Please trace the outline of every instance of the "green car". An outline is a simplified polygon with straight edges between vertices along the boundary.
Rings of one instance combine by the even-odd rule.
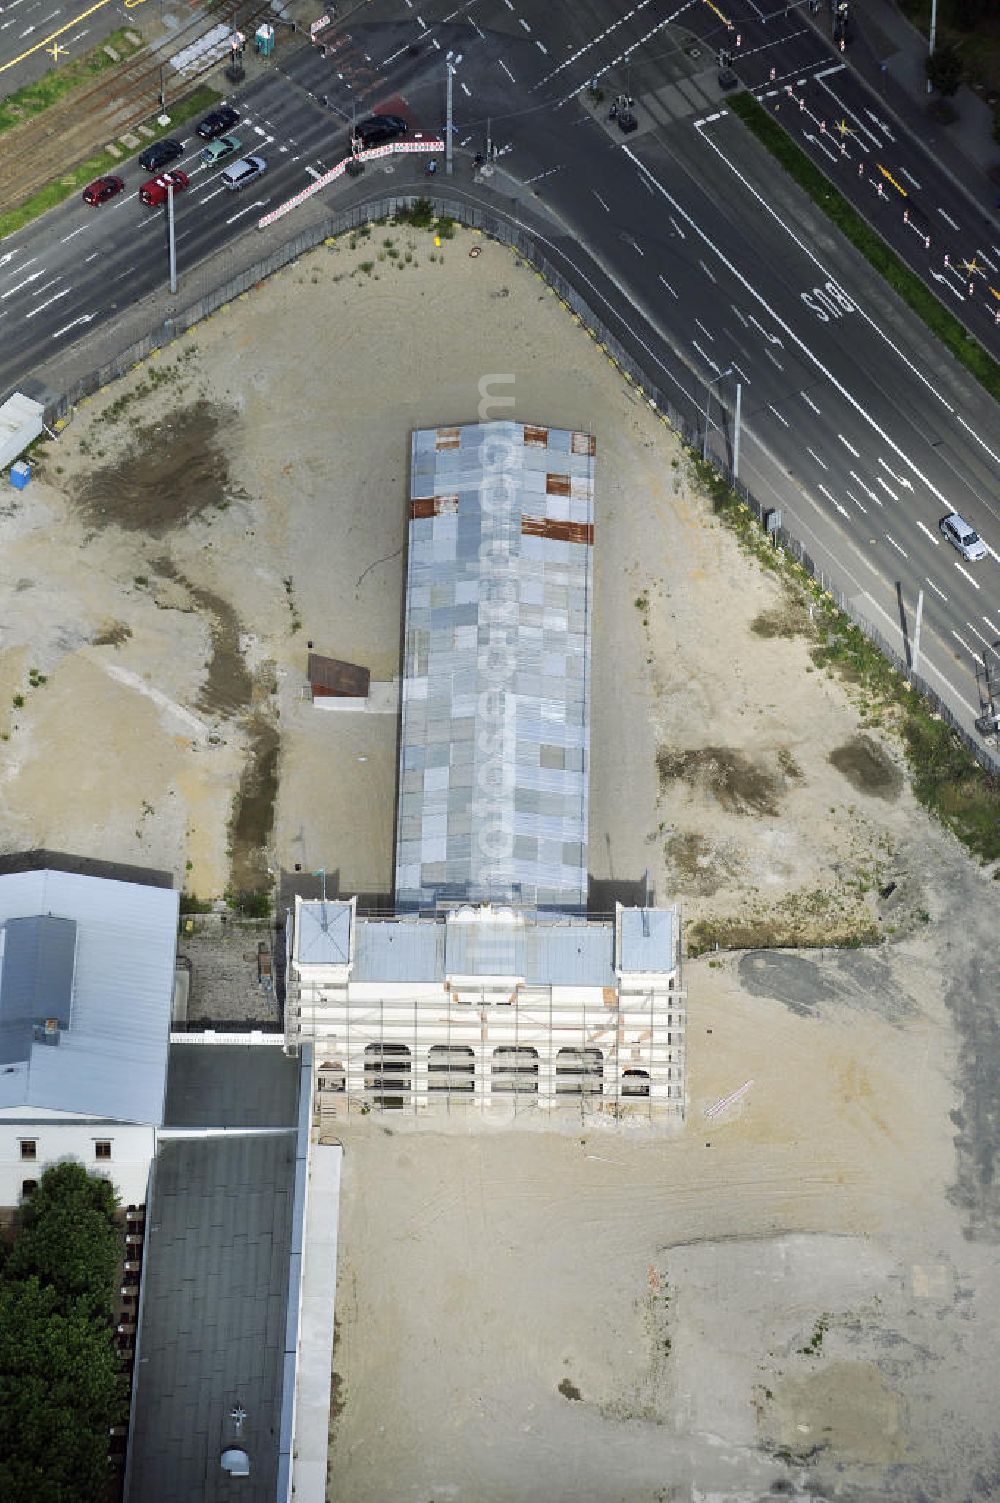
[[[242,143],[236,136],[222,136],[208,144],[201,153],[201,161],[207,165],[214,165],[242,151]]]

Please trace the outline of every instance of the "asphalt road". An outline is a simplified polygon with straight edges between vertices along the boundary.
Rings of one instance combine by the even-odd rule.
[[[642,0],[624,17],[606,0],[582,0],[570,7],[543,6],[536,0],[481,0],[433,6],[420,0],[375,0],[330,31],[326,55],[309,46],[279,54],[280,67],[240,94],[242,144],[268,158],[269,173],[243,195],[225,191],[220,170],[200,167],[195,144],[179,164],[192,173],[191,187],[176,200],[180,274],[336,163],[345,152],[349,117],[375,106],[407,113],[412,129],[436,134],[443,126],[445,54],[462,53],[454,87],[461,180],[470,188],[468,154],[492,138],[501,155],[490,189],[519,192],[551,215],[550,253],[694,427],[710,402],[712,449],[732,464],[736,382],[742,398],[740,474],[762,502],[777,507],[819,564],[898,651],[911,642],[918,594],[924,592],[921,672],[970,724],[982,709],[976,675],[983,648],[1000,638],[1000,430],[995,407],[890,297],[880,280],[797,196],[725,109],[715,78],[714,55],[694,25],[713,13],[706,1],[673,7]],[[165,216],[140,206],[135,193],[144,174],[129,166],[127,195],[96,211],[74,201],[5,243],[0,254],[0,391],[9,390],[39,360],[163,282],[166,273]],[[587,101],[584,85],[594,75],[635,93],[641,130],[625,139]],[[955,508],[977,525],[991,552],[969,565],[940,537],[939,520]],[[819,47],[819,72],[831,62],[813,32],[768,49]],[[326,192],[331,205],[359,190],[343,183]]]
[[[0,99],[39,79],[47,72],[83,56],[119,27],[138,17],[151,0],[61,0],[0,0]]]

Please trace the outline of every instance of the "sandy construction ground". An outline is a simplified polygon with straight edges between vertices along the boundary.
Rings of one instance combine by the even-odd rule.
[[[505,251],[462,234],[437,252],[426,233],[396,227],[318,250],[80,409],[24,494],[8,490],[0,517],[0,827],[7,852],[44,848],[162,869],[201,897],[269,885],[270,873],[327,869],[329,889],[385,894],[391,888],[396,715],[318,712],[303,697],[307,647],[366,665],[388,687],[399,669],[409,430],[478,419],[484,386],[515,404],[486,411],[597,433],[590,871],[599,902],[649,875],[658,898],[678,897],[702,958],[688,964],[690,1109],[686,1128],[668,1138],[581,1123],[573,1130],[416,1131],[400,1120],[340,1122],[345,1163],[331,1496],[336,1499],[753,1499],[770,1495],[961,1499],[1000,1496],[996,1344],[1000,1037],[996,1024],[997,889],[914,804],[897,748],[836,678],[812,668],[802,615],[694,494],[675,440],[540,282]],[[736,1105],[706,1118],[705,1109],[746,1085]],[[790,948],[854,939],[862,948]]]

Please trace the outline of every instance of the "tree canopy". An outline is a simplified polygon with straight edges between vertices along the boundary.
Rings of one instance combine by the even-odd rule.
[[[122,1235],[114,1220],[116,1201],[112,1185],[69,1161],[47,1169],[24,1213],[19,1233],[0,1275],[0,1497],[7,1503],[102,1503],[107,1496],[109,1428],[125,1414],[128,1394],[114,1345],[112,1317],[114,1286],[122,1253]]]

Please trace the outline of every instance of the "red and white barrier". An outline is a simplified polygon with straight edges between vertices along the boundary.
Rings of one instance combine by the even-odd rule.
[[[343,159],[338,165],[311,183],[306,188],[259,219],[257,227],[262,230],[270,225],[342,176],[351,160],[365,162],[395,154],[438,153],[444,150],[444,140],[431,139],[401,141],[369,149]]]

